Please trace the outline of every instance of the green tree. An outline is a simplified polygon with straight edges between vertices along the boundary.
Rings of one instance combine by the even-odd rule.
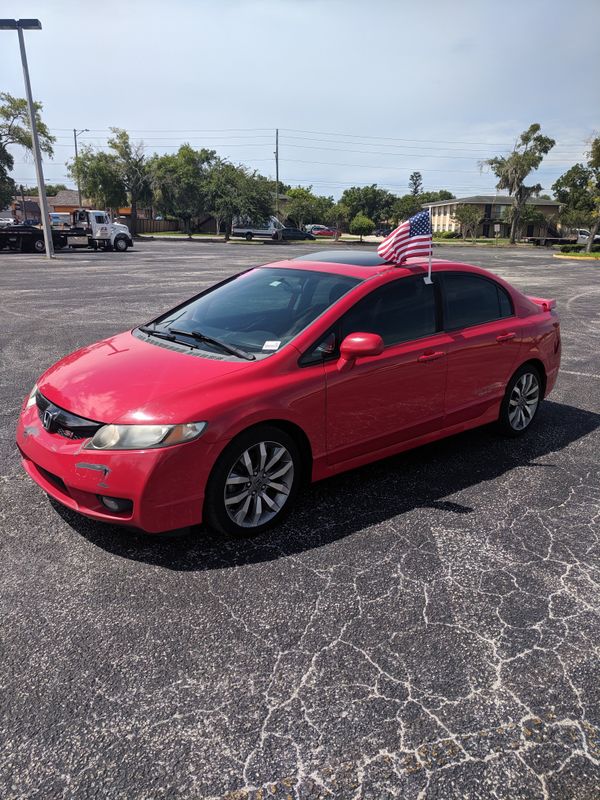
[[[350,232],[355,235],[359,235],[361,243],[363,235],[369,235],[375,230],[375,223],[370,219],[361,213],[359,213],[353,217],[350,223]]]
[[[137,226],[137,211],[138,203],[151,202],[152,197],[148,172],[148,166],[142,142],[132,143],[126,130],[115,127],[111,128],[113,135],[108,141],[108,145],[115,157],[115,167],[128,194],[131,208],[131,232],[135,234]]]
[[[560,217],[561,224],[567,229],[578,228],[589,228],[593,223],[594,202],[592,194],[589,189],[593,178],[593,170],[579,162],[562,174],[552,186],[555,197],[561,204]]]
[[[371,185],[363,187],[352,187],[344,191],[341,197],[341,202],[348,207],[351,219],[360,213],[372,220],[377,224],[390,218],[396,197],[390,191],[377,187],[376,183]]]
[[[61,183],[56,184],[46,183],[45,186],[46,193],[48,197],[55,196],[59,191],[67,189],[67,186]],[[25,195],[34,196],[38,194],[38,187],[36,186],[28,187],[23,187],[23,192]]]
[[[421,173],[415,170],[410,176],[408,185],[410,190],[410,194],[416,196],[420,195],[422,191],[423,182]]]
[[[291,220],[300,228],[305,224],[312,222],[315,223],[323,223],[329,210],[334,204],[332,197],[328,197],[316,195],[312,192],[312,186],[291,188],[287,192],[288,202],[286,206],[286,215]]]
[[[183,144],[175,154],[155,155],[148,161],[148,174],[153,193],[153,204],[160,211],[181,221],[183,229],[191,238],[192,220],[206,211],[208,200],[208,190],[210,167],[217,160],[215,151],[203,149],[196,152],[189,144]]]
[[[341,231],[347,227],[350,219],[350,212],[348,207],[341,201],[330,207],[326,215],[325,220],[326,224],[333,226],[337,230],[336,239],[338,239]]]
[[[540,184],[526,186],[524,182],[528,175],[539,167],[544,157],[555,144],[555,140],[541,134],[541,126],[535,123],[522,133],[511,154],[507,156],[498,156],[481,162],[482,167],[486,165],[490,167],[498,179],[497,188],[501,190],[507,190],[513,198],[513,211],[510,234],[510,242],[514,244],[519,226],[519,219],[528,197],[539,194],[542,188]]]
[[[428,203],[441,201],[455,199],[455,195],[447,190],[438,190],[440,191],[427,192],[423,192],[418,196],[422,203]]]
[[[98,207],[104,209],[115,209],[127,204],[127,190],[114,155],[103,151],[96,152],[91,146],[85,146],[80,149],[78,158],[66,164],[70,175],[75,181],[79,177],[82,193],[87,197]]]
[[[417,213],[422,210],[422,199],[411,194],[407,194],[395,199],[390,216],[394,223],[397,224],[408,219]]]
[[[256,173],[252,173],[241,165],[237,166],[218,158],[210,168],[207,178],[207,208],[225,228],[225,239],[229,239],[234,218],[239,217],[255,221],[263,220],[272,214],[274,201],[271,182]]]
[[[470,204],[458,204],[453,216],[453,221],[461,225],[461,233],[464,240],[470,234],[475,241],[478,226],[482,218],[481,210],[478,206]]]
[[[590,149],[588,153],[587,165],[591,173],[588,185],[588,191],[593,203],[593,210],[591,216],[590,236],[586,245],[586,252],[590,252],[594,243],[594,239],[597,234],[600,227],[600,137],[597,137],[590,142]]]
[[[524,231],[528,225],[536,225],[540,227],[545,231],[551,219],[546,217],[540,210],[528,202],[522,209],[518,219],[516,234],[519,239],[522,237]],[[507,224],[512,225],[515,214],[515,210],[513,206],[505,207],[501,220]]]
[[[13,180],[9,174],[14,166],[14,158],[7,148],[11,145],[16,145],[24,148],[30,152],[32,151],[32,142],[30,122],[27,103],[25,99],[17,98],[6,92],[0,92],[0,204],[2,208],[6,207],[10,202],[15,192],[16,188]],[[34,102],[34,108],[41,151],[51,157],[53,153],[52,145],[56,141],[41,118],[42,103]]]

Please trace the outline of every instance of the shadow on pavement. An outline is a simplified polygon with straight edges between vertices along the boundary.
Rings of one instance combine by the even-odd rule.
[[[574,407],[546,401],[541,409],[534,428],[521,439],[500,438],[490,427],[476,429],[326,480],[307,488],[302,494],[295,509],[283,524],[253,539],[243,540],[228,539],[200,527],[154,536],[124,528],[101,523],[82,517],[53,501],[52,505],[70,526],[93,544],[117,556],[148,563],[174,570],[198,570],[219,569],[272,560],[326,545],[375,524],[384,522],[416,508],[430,508],[457,514],[467,514],[477,510],[445,498],[475,485],[495,479],[519,467],[553,470],[561,469],[554,462],[535,463],[540,458],[554,454],[600,427],[600,415]]]

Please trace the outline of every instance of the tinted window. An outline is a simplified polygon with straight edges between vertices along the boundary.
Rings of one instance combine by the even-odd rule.
[[[347,335],[354,332],[368,332],[380,334],[386,345],[420,338],[435,333],[436,329],[435,295],[433,285],[426,285],[421,276],[399,279],[376,290],[356,304],[342,319],[340,335],[342,340]]]
[[[267,355],[281,348],[345,293],[360,283],[359,279],[327,273],[266,267],[252,270],[206,292],[155,321],[158,331],[173,327],[186,331],[194,330],[254,353]],[[206,342],[206,349],[214,349]]]
[[[321,251],[298,257],[293,260],[305,260],[315,262],[342,263],[343,264],[363,266],[381,266],[387,264],[386,260],[377,255],[374,251],[333,250],[328,251]],[[320,226],[312,226],[312,231],[316,232]]]
[[[445,298],[444,309],[444,325],[446,329],[452,330],[484,323],[509,316],[513,314],[512,304],[508,295],[500,286],[493,281],[472,274],[445,273],[441,275]]]

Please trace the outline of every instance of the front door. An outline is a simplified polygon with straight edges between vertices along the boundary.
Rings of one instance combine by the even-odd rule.
[[[339,371],[336,358],[325,364],[327,400],[327,446],[329,464],[337,464],[418,437],[441,427],[443,422],[447,364],[446,352],[450,337],[437,329],[435,286],[425,284],[422,276],[408,276],[386,284],[358,302],[340,321],[336,333],[339,344],[349,333],[367,332],[380,334],[386,347],[380,355],[358,359],[349,371]]]

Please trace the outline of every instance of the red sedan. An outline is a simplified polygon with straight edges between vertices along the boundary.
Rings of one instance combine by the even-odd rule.
[[[338,231],[335,229],[324,226],[318,225],[314,225],[311,229],[311,234],[316,237],[327,237],[332,238],[338,235]]]
[[[560,329],[554,301],[527,296],[482,268],[434,260],[432,285],[425,283],[426,264],[417,258],[398,268],[373,253],[334,251],[257,267],[217,284],[147,324],[78,350],[44,372],[23,404],[16,435],[25,470],[52,498],[90,517],[158,532],[206,521],[211,527],[234,535],[260,532],[287,513],[302,482],[314,481],[476,426],[494,422],[509,436],[520,436],[531,426],[541,401],[553,388],[560,364]]]

